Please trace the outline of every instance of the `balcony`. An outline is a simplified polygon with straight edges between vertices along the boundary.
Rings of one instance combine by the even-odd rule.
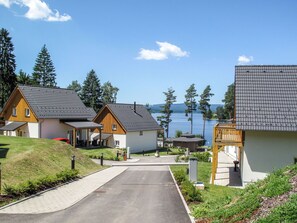
[[[237,146],[241,147],[243,139],[241,130],[236,130],[236,126],[234,123],[226,124],[225,123],[221,124],[220,123],[216,125],[215,126],[213,132],[213,144],[219,146],[226,146],[228,145],[233,146]]]

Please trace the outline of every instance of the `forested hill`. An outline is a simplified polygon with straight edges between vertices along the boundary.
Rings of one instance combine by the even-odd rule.
[[[174,113],[184,113],[186,109],[186,107],[184,103],[176,103],[171,106],[171,110],[172,109]],[[159,113],[161,110],[161,106],[165,104],[156,104],[154,105],[150,105],[151,111],[153,113]],[[222,106],[224,105],[221,104],[213,104],[211,105],[211,109],[214,113],[215,112],[217,107]],[[200,111],[198,110],[195,112],[200,113]]]

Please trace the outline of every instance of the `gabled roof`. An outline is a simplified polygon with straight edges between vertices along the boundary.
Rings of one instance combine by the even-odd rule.
[[[264,66],[235,66],[235,94],[236,128],[243,130],[285,131],[297,131],[297,65],[275,66],[266,65]]]
[[[117,119],[126,131],[141,131],[156,130],[160,130],[162,129],[148,111],[143,105],[135,105],[136,111],[134,111],[134,105],[132,104],[107,104],[106,106],[112,113]]]
[[[66,89],[54,88],[37,87],[27,86],[17,86],[17,88],[21,93],[38,119],[41,118],[48,118],[71,119],[93,119],[96,115],[95,111],[91,108],[87,108],[80,99],[75,91]],[[5,105],[3,110],[5,110],[6,105]]]

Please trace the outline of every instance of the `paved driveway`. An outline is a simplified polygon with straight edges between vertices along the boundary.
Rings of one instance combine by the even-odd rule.
[[[12,215],[0,214],[0,222],[42,222],[55,223],[59,222],[68,223],[84,222],[109,223],[166,223],[186,223],[191,222],[177,191],[167,166],[156,166],[144,167],[139,166],[130,168],[122,174],[103,186],[75,205],[65,210],[48,214],[28,215]]]

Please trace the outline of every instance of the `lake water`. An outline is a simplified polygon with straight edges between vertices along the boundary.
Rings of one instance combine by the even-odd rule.
[[[188,121],[188,117],[186,117],[184,113],[172,113],[171,117],[172,121],[169,125],[169,137],[174,137],[176,132],[176,130],[181,130],[183,133],[190,132],[190,121]],[[194,113],[193,118],[193,134],[201,134],[202,136],[203,130],[203,119],[202,114],[198,113]],[[205,133],[206,145],[211,145],[212,139],[212,134],[214,125],[217,123],[217,120],[206,120],[205,127]],[[159,113],[152,113],[152,115],[157,121],[157,116],[161,116],[163,114]]]

